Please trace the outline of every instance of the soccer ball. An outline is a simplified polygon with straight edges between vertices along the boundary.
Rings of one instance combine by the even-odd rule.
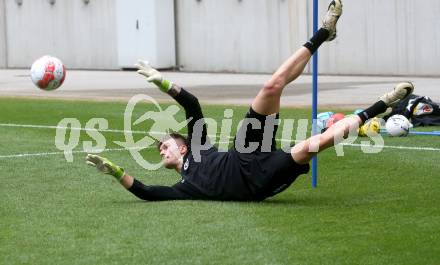
[[[323,112],[318,114],[317,117],[317,128],[318,132],[322,132],[322,130],[326,128],[326,126],[327,122],[334,113],[329,111],[330,112]]]
[[[353,114],[358,115],[360,113],[364,111],[364,109],[356,109],[353,113]]]
[[[328,129],[329,128],[339,121],[345,118],[345,115],[342,113],[336,113],[332,115],[328,120],[326,124],[326,128]]]
[[[396,114],[392,116],[387,120],[386,125],[386,129],[389,135],[394,136],[407,136],[409,132],[410,128],[414,127],[413,126],[405,116]]]
[[[33,83],[39,88],[43,90],[54,90],[61,86],[65,80],[66,72],[65,68],[61,61],[57,58],[50,56],[46,55],[38,59],[32,64],[31,71],[31,78]]]

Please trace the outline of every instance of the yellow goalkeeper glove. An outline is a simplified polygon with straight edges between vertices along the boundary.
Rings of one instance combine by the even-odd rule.
[[[148,82],[152,82],[157,86],[158,86],[160,90],[166,93],[172,87],[172,83],[167,80],[163,78],[162,74],[157,70],[150,66],[149,62],[147,61],[138,60],[138,63],[134,66],[138,69],[137,72],[138,73],[146,77]]]
[[[125,173],[124,169],[116,165],[110,161],[106,158],[91,154],[87,154],[86,159],[86,163],[91,166],[95,167],[100,171],[106,174],[108,174],[114,176],[120,182],[125,174]]]

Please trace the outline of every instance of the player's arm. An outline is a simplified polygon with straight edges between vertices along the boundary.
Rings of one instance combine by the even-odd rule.
[[[167,186],[151,186],[146,185],[139,181],[133,178],[132,186],[126,189],[140,199],[150,201],[176,200],[186,200],[191,199],[191,197],[179,191],[173,187]]]
[[[106,174],[111,175],[117,179],[121,185],[122,185],[129,191],[137,197],[143,200],[153,201],[170,200],[181,200],[190,199],[190,196],[178,191],[174,187],[164,186],[149,186],[145,185],[131,176],[125,173],[124,169],[118,166],[112,162],[105,158],[97,155],[88,154],[86,158],[86,163],[91,166],[95,167],[101,172]]]
[[[146,77],[148,82],[154,83],[160,90],[168,94],[173,97],[177,96],[181,91],[181,87],[168,80],[164,78],[160,72],[156,69],[150,66],[149,62],[148,61],[138,60],[138,63],[135,64],[135,66],[138,70],[136,72]]]
[[[151,67],[147,61],[138,60],[138,63],[134,65],[138,68],[138,73],[146,77],[148,82],[152,82],[162,91],[170,95],[184,108],[186,115],[187,120],[189,120],[187,127],[188,127],[188,139],[190,142],[194,130],[194,126],[198,120],[203,120],[203,115],[201,107],[197,98],[193,95],[181,87],[165,79],[159,71]],[[206,124],[203,124],[201,136],[201,144],[204,144],[206,140],[207,134]]]

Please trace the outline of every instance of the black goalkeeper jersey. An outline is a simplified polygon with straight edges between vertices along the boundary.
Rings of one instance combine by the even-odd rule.
[[[196,162],[191,151],[184,156],[184,163],[181,171],[182,181],[175,187],[182,191],[195,197],[202,199],[237,200],[247,200],[251,199],[252,193],[247,180],[240,166],[240,163],[234,151],[224,152],[220,152],[214,146],[206,150],[200,152],[201,161]],[[193,192],[195,188],[198,192]]]
[[[297,165],[290,154],[273,148],[271,152],[264,152],[258,151],[250,153],[240,153],[233,148],[226,152],[219,152],[216,147],[200,148],[205,150],[196,150],[199,161],[195,159],[194,152],[191,148],[194,126],[197,121],[204,118],[201,109],[196,97],[183,89],[175,98],[178,103],[184,107],[186,113],[186,117],[189,121],[188,126],[188,151],[183,158],[183,165],[181,171],[181,181],[172,186],[147,186],[136,180],[128,190],[138,197],[145,200],[170,200],[193,199],[251,201],[259,201],[279,193],[291,185],[299,175],[308,172],[310,165]],[[203,123],[201,138],[198,142],[203,146],[207,145],[207,138],[206,125]],[[246,118],[256,118],[264,123],[265,116],[256,113],[251,110],[247,113]],[[255,141],[259,142],[263,134],[261,130],[246,136]],[[276,146],[273,139],[272,147]],[[277,133],[275,128],[273,136]]]

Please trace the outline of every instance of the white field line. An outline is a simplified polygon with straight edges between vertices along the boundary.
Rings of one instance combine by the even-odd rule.
[[[360,147],[365,147],[381,149],[383,148],[386,149],[395,149],[408,150],[427,151],[440,151],[440,148],[424,147],[417,147],[401,146],[397,146],[377,145],[377,146],[361,144],[341,144],[345,146]]]
[[[32,153],[28,153],[9,155],[0,155],[0,159],[3,158],[12,158],[31,157],[45,156],[56,155],[64,155],[64,152],[59,151],[57,152],[52,152]],[[126,151],[129,149],[141,149],[137,147],[138,148],[120,148],[106,149],[101,152],[104,152]],[[74,154],[87,153],[93,153],[92,151],[88,150],[75,150],[71,152]],[[152,147],[148,147],[147,149],[150,148],[154,148]]]
[[[367,147],[381,149],[397,149],[404,150],[427,151],[440,151],[440,148],[424,147],[395,146],[381,145],[374,145],[352,144],[343,144],[344,146],[359,147]],[[14,124],[0,123],[0,127],[16,127],[27,128],[50,129],[67,129],[85,131],[96,131],[96,129],[91,129],[71,127],[64,127],[44,125],[34,125],[18,124]],[[45,152],[43,153],[29,153],[6,155],[0,155],[0,158],[14,158],[25,157],[40,156],[57,155],[64,154],[64,152]],[[101,132],[124,133],[141,134],[146,134],[146,131],[133,131],[110,129],[104,130],[97,130]],[[128,150],[125,148],[117,148],[113,149],[107,149],[102,152],[120,151]],[[290,142],[293,140],[277,138],[276,140],[283,142]],[[78,150],[76,151],[72,151],[72,153],[86,153],[88,151]],[[219,135],[210,135],[210,137],[216,137]],[[229,139],[231,140],[235,137],[229,136]],[[161,133],[159,132],[150,132],[153,133]]]
[[[0,127],[13,127],[28,128],[49,129],[68,129],[72,130],[89,131],[95,131],[98,129],[92,129],[73,127],[54,126],[46,125],[34,125],[18,124],[14,124],[0,123]],[[144,131],[131,131],[112,129],[107,129],[103,130],[97,130],[103,132],[123,133],[142,134],[146,134],[146,132]]]

